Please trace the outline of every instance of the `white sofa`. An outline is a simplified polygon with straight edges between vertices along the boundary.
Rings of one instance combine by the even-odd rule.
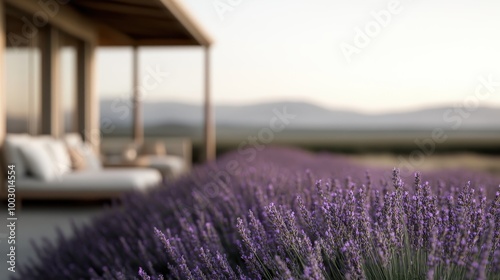
[[[101,153],[104,158],[103,162],[104,166],[112,167],[123,166],[138,166],[152,168],[156,169],[161,172],[163,177],[169,179],[175,179],[188,172],[191,167],[192,153],[191,155],[192,146],[190,138],[174,137],[149,137],[139,146],[132,144],[130,138],[122,137],[103,137],[100,143]],[[131,150],[136,154],[136,158],[132,160],[126,160],[124,154],[125,150]],[[157,148],[161,148],[162,151],[158,151]]]
[[[7,134],[4,144],[4,161],[6,165],[14,164],[16,169],[16,197],[24,199],[80,199],[84,200],[93,199],[105,199],[118,196],[124,192],[134,190],[143,191],[156,186],[162,181],[162,176],[157,170],[149,168],[102,168],[100,160],[88,143],[83,143],[78,134],[67,135],[62,141],[48,136],[41,136],[33,137],[26,134]],[[85,163],[83,169],[74,171],[75,152],[79,160]]]

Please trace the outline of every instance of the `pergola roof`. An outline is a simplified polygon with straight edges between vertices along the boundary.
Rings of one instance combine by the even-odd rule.
[[[185,46],[194,45],[208,46],[211,42],[209,36],[204,32],[200,26],[179,1],[175,0],[71,0],[71,5],[87,17],[95,21],[99,32],[99,45],[104,46],[114,46],[135,45],[140,46],[181,45]]]

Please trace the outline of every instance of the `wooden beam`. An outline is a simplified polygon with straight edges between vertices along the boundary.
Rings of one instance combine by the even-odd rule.
[[[21,10],[30,15],[26,18],[37,28],[42,29],[50,24],[58,28],[71,35],[86,41],[93,42],[97,40],[97,34],[95,26],[89,19],[77,12],[74,8],[67,4],[59,4],[59,1],[53,1],[21,0],[2,0],[7,4],[13,7]],[[33,17],[37,14],[43,15],[47,17],[49,22],[42,24],[42,22],[37,25],[34,24]],[[55,3],[53,7],[43,6],[47,2],[51,3]]]
[[[139,51],[138,46],[134,46],[133,51],[133,112],[133,138],[135,143],[139,148],[143,143],[143,139],[144,135],[141,105],[142,101],[140,95],[139,82],[140,78],[139,63]]]
[[[138,36],[145,37],[151,35],[160,35],[165,38],[171,36],[182,35],[182,38],[192,38],[181,24],[175,20],[171,21],[156,18],[134,17],[134,24],[127,24],[130,20],[130,16],[125,15],[109,16],[102,12],[99,21],[108,26],[120,30],[121,33],[131,35],[135,34]]]
[[[102,46],[126,46],[135,45],[134,40],[127,35],[103,23],[98,23],[97,25],[99,36],[98,44]]]
[[[60,113],[60,100],[59,91],[60,85],[59,74],[60,70],[59,51],[59,31],[47,25],[41,32],[44,32],[46,40],[43,40],[42,51],[42,69],[41,73],[42,87],[41,95],[42,93],[42,109],[41,113],[42,121],[42,134],[47,134],[55,137],[59,137],[63,130],[61,121],[62,116]]]
[[[168,10],[187,30],[197,41],[200,45],[205,46],[209,46],[212,41],[210,37],[201,27],[201,26],[190,14],[180,1],[176,0],[159,0]]]
[[[135,40],[133,45],[140,46],[199,46],[198,42],[194,40],[190,39],[163,39],[141,39]],[[119,42],[115,41],[99,41],[99,46],[108,47],[126,46],[130,46],[130,44],[123,44]]]
[[[204,49],[205,59],[205,78],[204,109],[204,160],[209,161],[216,159],[216,149],[215,128],[214,123],[213,112],[211,102],[211,94],[210,89],[211,85],[210,80],[211,80],[210,49],[207,45]]]
[[[6,49],[5,18],[5,12],[4,1],[0,0],[0,150],[1,150],[6,133],[6,124],[7,120],[6,115],[6,91],[4,79],[5,79],[4,72],[4,57]],[[1,171],[0,174],[4,174]],[[4,179],[1,183],[3,184]]]
[[[135,6],[146,7],[157,8],[157,4],[153,1],[147,0],[110,0],[106,1],[100,0],[73,0],[73,3],[75,3],[79,5],[84,5],[89,2],[95,2],[99,3],[106,2],[117,2],[121,4],[123,4]]]
[[[86,108],[87,104],[86,103],[88,88],[88,74],[87,51],[87,46],[88,44],[83,41],[78,41],[77,54],[77,95],[76,110],[77,132],[83,131],[87,128],[87,124],[86,120],[87,114]]]
[[[27,20],[32,20],[31,16],[41,12],[48,16],[49,22],[53,25],[71,35],[88,42],[99,42],[99,45],[108,46],[116,46],[135,45],[134,39],[120,31],[107,25],[102,23],[106,21],[105,16],[94,18],[91,13],[87,16],[82,14],[71,5],[85,10],[85,7],[89,7],[88,10],[102,8],[107,11],[113,6],[117,6],[120,11],[138,15],[147,15],[151,22],[152,16],[157,19],[162,13],[164,22],[168,23],[171,17],[181,24],[182,32],[187,31],[190,38],[175,40],[171,42],[163,41],[169,45],[181,45],[185,43],[192,46],[194,41],[199,45],[207,46],[211,44],[211,38],[203,31],[201,27],[189,13],[179,0],[154,0],[141,2],[136,0],[132,1],[122,1],[123,5],[115,5],[101,1],[80,1],[70,5],[66,4],[59,4],[58,0],[49,3],[55,3],[54,12],[49,14],[41,5],[48,2],[32,0],[2,0],[6,3],[31,15]],[[149,7],[159,7],[164,7],[164,11],[152,9],[150,14],[146,13]],[[168,31],[151,37],[164,38],[168,38]],[[131,9],[134,5],[141,8],[137,8]],[[133,24],[141,24],[140,20]],[[113,10],[108,12],[116,14]],[[148,30],[146,26],[143,30]]]
[[[89,15],[93,16],[94,15],[103,12],[109,15],[128,15],[129,17],[134,16],[142,16],[150,18],[152,17],[165,19],[165,13],[160,10],[158,10],[156,6],[150,6],[140,5],[145,2],[135,3],[109,2],[100,0],[98,1],[91,1],[85,0],[83,1],[76,1],[75,4],[80,8],[87,10]]]
[[[178,28],[174,27],[166,27],[164,28],[160,25],[151,25],[156,27],[149,28],[150,25],[136,25],[138,26],[129,26],[121,28],[121,32],[129,36],[134,38],[134,40],[140,39],[145,38],[143,39],[154,38],[164,38],[168,39],[173,38],[186,39],[190,39],[195,40],[189,37],[185,36],[184,31],[183,33],[182,27]],[[109,26],[118,26],[127,21],[118,21],[110,22],[108,21]]]
[[[85,49],[85,55],[84,59],[86,67],[85,72],[85,80],[84,82],[86,87],[85,92],[85,127],[83,131],[81,131],[82,135],[91,145],[96,154],[100,154],[100,143],[102,135],[101,136],[102,131],[107,132],[106,127],[104,127],[101,131],[99,117],[100,113],[99,98],[96,85],[96,44],[92,43],[87,43]]]
[[[136,40],[136,44],[140,46],[199,46],[198,42],[194,40],[186,39],[177,39],[174,38],[170,39],[140,39]]]

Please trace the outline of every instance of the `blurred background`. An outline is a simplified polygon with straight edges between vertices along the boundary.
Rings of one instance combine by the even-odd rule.
[[[414,153],[414,157],[458,153],[465,158],[471,153],[493,156],[500,152],[500,33],[499,2],[490,0],[470,1],[378,1],[336,1],[324,0],[306,1],[220,0],[206,1],[184,0],[185,7],[212,36],[210,90],[215,121],[217,153],[265,144],[298,146],[317,151],[321,150],[359,154],[380,154],[393,165],[390,155]],[[202,47],[138,47],[138,74],[141,81],[155,69],[167,76],[145,92],[142,99],[142,120],[145,138],[189,138],[192,162],[202,162],[204,111],[204,68]],[[97,49],[96,72],[101,128],[112,122],[112,129],[100,131],[105,142],[112,143],[112,139],[131,139],[133,135],[133,90],[134,48],[127,47],[101,47]],[[7,92],[18,92],[7,96],[7,133],[20,133],[37,130],[40,113],[40,88],[32,86],[41,80],[39,52],[21,49],[7,55]],[[69,36],[62,36],[61,68],[65,131],[70,132],[78,101],[72,91],[76,87],[75,70],[77,42]],[[280,129],[267,130],[277,111],[294,116]]]
[[[215,112],[217,153],[249,145],[249,137],[257,138],[257,145],[267,141],[259,140],[259,132],[268,126],[274,115],[273,110],[285,111],[295,116],[282,131],[274,132],[270,144],[296,145],[309,149],[360,154],[373,153],[385,155],[379,159],[392,165],[391,153],[410,155],[415,150],[434,155],[460,153],[465,165],[473,160],[462,153],[498,154],[500,150],[500,67],[499,3],[495,1],[374,1],[292,1],[230,1],[226,0],[208,1],[186,0],[186,5],[213,36],[215,43],[212,48],[212,97]],[[189,137],[193,144],[193,160],[198,163],[202,139],[203,109],[203,66],[199,62],[204,54],[198,47],[149,47],[139,49],[141,74],[148,75],[147,68],[158,67],[169,74],[166,80],[148,92],[144,100],[144,130],[146,137]],[[101,119],[111,119],[118,127],[103,137],[124,137],[132,135],[132,114],[123,119],[120,110],[132,96],[132,81],[122,78],[132,76],[132,48],[99,48],[98,53],[98,89],[101,107]],[[441,138],[433,140],[433,132]],[[481,161],[491,161],[483,157]]]

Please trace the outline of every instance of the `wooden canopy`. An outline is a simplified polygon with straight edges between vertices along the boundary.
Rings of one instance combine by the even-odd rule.
[[[211,160],[215,158],[215,129],[210,95],[210,48],[211,40],[201,27],[182,5],[179,0],[71,0],[71,6],[93,22],[97,28],[99,46],[134,46],[133,67],[134,71],[133,82],[134,94],[132,99],[134,104],[133,113],[134,117],[133,130],[134,141],[138,144],[142,144],[144,135],[139,88],[138,56],[137,49],[142,46],[170,46],[174,45],[185,46],[203,46],[205,51],[204,120],[204,160]]]
[[[99,37],[98,44],[101,46],[165,46],[169,45],[196,46],[204,46],[208,47],[211,43],[209,36],[203,31],[201,27],[182,5],[179,0],[72,0],[70,5],[90,19],[94,21],[98,29]]]
[[[98,103],[92,80],[94,54],[96,46],[123,46],[134,47],[133,66],[133,89],[134,141],[141,143],[143,136],[143,128],[139,87],[138,49],[143,46],[202,46],[205,54],[204,61],[204,142],[205,160],[211,160],[215,158],[215,128],[211,103],[210,84],[210,55],[211,39],[181,3],[182,0],[67,0],[65,5],[57,5],[56,1],[22,0],[0,0],[0,64],[2,64],[6,36],[2,27],[5,20],[4,3],[29,14],[36,15],[40,13],[46,16],[51,26],[59,29],[85,42],[85,50],[79,62],[81,69],[83,85],[79,87],[90,102],[83,102],[87,114],[86,121],[89,131],[99,131],[99,123],[97,111]],[[48,62],[43,65],[50,71],[41,71],[51,77],[58,77],[56,64],[57,48],[53,47],[50,51],[50,55],[46,55]],[[5,135],[5,109],[2,108],[4,93],[0,86],[0,149]],[[45,119],[54,122],[47,126],[57,130],[59,120],[56,116],[58,111],[54,109],[48,111],[50,116]],[[45,78],[47,86],[45,90],[51,96],[59,96],[51,79]],[[50,46],[57,46],[57,33],[51,33]],[[45,98],[56,105],[58,98]],[[47,9],[51,9],[56,15],[47,16]],[[0,84],[2,84],[2,77],[0,68]],[[92,139],[95,146],[98,140]]]

